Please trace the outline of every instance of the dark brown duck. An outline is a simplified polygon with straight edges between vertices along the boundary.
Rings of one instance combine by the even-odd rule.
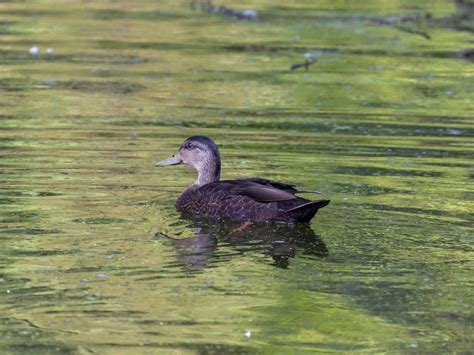
[[[268,221],[290,223],[309,222],[319,209],[327,205],[330,201],[326,199],[313,201],[296,196],[297,192],[309,192],[304,190],[297,190],[294,185],[276,182],[260,178],[250,178],[234,180],[220,180],[221,160],[217,146],[211,139],[205,136],[192,136],[184,141],[180,147],[177,154],[166,160],[159,162],[155,166],[166,166],[184,163],[193,167],[198,173],[198,179],[183,192],[176,202],[176,208],[184,213],[236,220],[261,222]]]

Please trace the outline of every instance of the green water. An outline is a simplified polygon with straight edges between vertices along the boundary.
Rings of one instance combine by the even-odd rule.
[[[473,248],[474,66],[457,53],[473,47],[473,19],[456,17],[458,10],[451,1],[235,1],[221,2],[228,7],[257,10],[262,21],[243,21],[193,10],[188,1],[0,1],[0,353],[302,353],[306,352],[419,353],[469,353],[473,348]],[[309,226],[254,226],[236,234],[234,227],[203,220],[183,220],[174,208],[174,200],[195,177],[187,167],[154,168],[153,163],[174,153],[185,137],[201,133],[215,138],[223,157],[223,177],[258,176],[294,183],[303,188],[324,191],[332,201]],[[371,19],[430,12],[431,18],[402,26],[377,25]],[[318,60],[307,70],[289,71],[290,65],[304,62],[304,52],[312,51]],[[41,50],[37,56],[28,52],[35,44]]]

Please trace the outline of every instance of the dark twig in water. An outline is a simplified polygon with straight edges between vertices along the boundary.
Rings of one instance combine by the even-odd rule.
[[[310,52],[308,52],[304,54],[304,55],[306,59],[304,63],[298,63],[294,64],[290,67],[291,71],[294,71],[302,67],[304,67],[306,71],[309,69],[309,66],[316,62],[316,58],[314,53]]]
[[[316,62],[316,60],[311,61],[307,60],[303,63],[297,63],[292,65],[290,69],[293,71],[294,71],[302,67],[304,67],[306,71],[308,70],[309,66]]]
[[[431,40],[431,37],[428,33],[403,26],[400,24],[411,23],[421,23],[419,22],[430,20],[432,17],[430,13],[426,13],[422,14],[413,14],[401,16],[393,16],[381,18],[373,18],[370,20],[372,24],[386,26],[391,26],[399,30],[404,32],[421,36],[426,39]]]
[[[428,33],[421,31],[416,30],[401,26],[397,25],[393,25],[393,27],[401,31],[406,32],[412,34],[418,35],[423,37],[426,39],[431,40],[431,36]]]
[[[465,60],[470,62],[474,62],[474,49],[466,49],[468,50],[463,50],[457,53],[459,57]]]
[[[60,331],[61,332],[73,334],[79,334],[81,333],[77,331],[73,331],[62,329],[61,330],[50,328],[44,327],[36,324],[32,321],[28,319],[22,318],[13,317],[13,319],[24,322],[30,326],[30,327],[41,330],[42,331],[49,332],[53,331],[56,332]]]
[[[425,13],[423,14],[413,14],[401,16],[393,16],[381,18],[373,18],[372,17],[371,22],[378,25],[396,25],[400,23],[409,22],[418,22],[431,19],[431,14],[429,13]]]
[[[243,20],[256,21],[260,20],[259,16],[255,10],[247,10],[241,11],[232,9],[224,6],[218,5],[213,5],[211,1],[204,2],[193,0],[191,3],[191,8],[195,10],[199,10],[211,14],[217,14],[226,17],[230,17],[235,18],[239,20]]]
[[[474,33],[474,0],[454,0],[456,8],[456,13],[450,16],[445,17],[434,20],[434,25],[450,28],[460,31],[465,31],[470,33]]]
[[[474,16],[474,1],[470,0],[454,0],[454,2],[457,8],[458,16],[458,17],[463,18],[473,18]]]

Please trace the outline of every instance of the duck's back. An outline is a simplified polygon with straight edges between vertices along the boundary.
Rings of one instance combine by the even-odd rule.
[[[297,196],[295,186],[258,178],[235,180],[225,180],[211,183],[201,186],[193,186],[186,190],[178,199],[176,203],[177,209],[182,212],[220,218],[225,218],[235,220],[263,222],[261,221],[272,221],[289,223],[302,222],[309,222],[314,216],[318,209],[327,205],[330,200],[311,201]]]

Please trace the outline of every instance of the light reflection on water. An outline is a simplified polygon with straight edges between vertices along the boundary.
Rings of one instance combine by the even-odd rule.
[[[467,32],[455,30],[449,20],[455,11],[450,1],[416,2],[416,10],[432,12],[433,22],[412,27],[430,34],[431,40],[388,26],[370,25],[370,18],[413,11],[414,3],[408,0],[391,4],[342,5],[324,1],[316,4],[262,2],[246,4],[262,14],[262,22],[244,22],[191,10],[186,2],[143,3],[112,2],[68,4],[66,9],[53,9],[48,1],[28,5],[11,1],[0,4],[1,63],[0,210],[0,352],[36,353],[73,352],[161,351],[237,353],[269,351],[463,352],[472,349],[472,158],[472,65],[455,54],[469,45]],[[174,209],[174,200],[195,175],[183,166],[158,171],[152,163],[174,152],[185,137],[195,134],[212,135],[223,153],[223,177],[257,176],[294,183],[304,188],[324,191],[332,201],[309,226],[255,225],[236,233],[237,225],[183,218]],[[316,53],[317,62],[307,70],[289,71],[290,65],[302,61],[305,50]],[[27,50],[37,44],[40,55],[32,57]]]

